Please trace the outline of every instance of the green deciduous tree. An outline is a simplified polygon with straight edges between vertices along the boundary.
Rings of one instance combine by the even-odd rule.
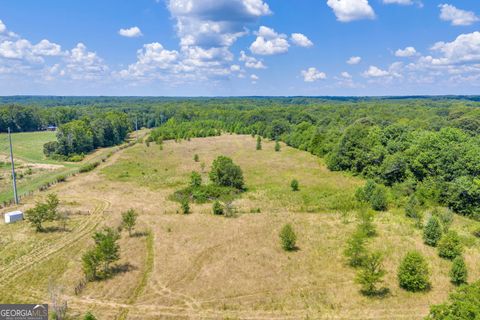
[[[98,268],[100,267],[101,263],[101,258],[99,252],[96,248],[90,248],[82,257],[82,268],[87,279],[87,280],[92,281],[97,279],[98,273]]]
[[[443,320],[480,319],[480,280],[475,283],[470,285],[461,286],[454,292],[450,294],[449,301],[441,305],[431,306],[430,313],[426,319],[431,320]]]
[[[129,210],[123,213],[122,214],[122,227],[126,228],[128,230],[130,237],[131,235],[131,233],[134,228],[135,227],[138,215],[135,211],[134,209],[129,209]]]
[[[383,268],[383,258],[380,252],[375,252],[366,256],[362,264],[362,268],[358,271],[356,280],[362,287],[362,292],[366,295],[373,295],[379,292],[378,285],[383,282],[382,278],[383,278],[386,272]]]
[[[101,262],[103,263],[103,270],[106,275],[109,270],[110,265],[114,262],[119,260],[120,256],[120,248],[117,242],[120,238],[120,236],[117,232],[110,228],[105,228],[101,231],[95,232],[93,238],[95,242],[96,246],[96,250]]]
[[[428,265],[424,257],[418,252],[412,251],[407,254],[402,261],[399,268],[398,273],[398,278],[400,286],[406,290],[414,292],[428,290],[430,287],[430,280],[429,282],[430,273]]]
[[[244,182],[243,173],[240,167],[234,163],[231,159],[225,156],[219,156],[213,162],[211,171],[209,175],[212,182],[216,184],[221,186],[232,187],[240,190],[244,189]]]
[[[280,232],[279,236],[280,236],[282,246],[285,251],[291,251],[295,249],[296,247],[296,235],[294,231],[292,226],[289,224],[285,224],[287,225],[284,225]]]

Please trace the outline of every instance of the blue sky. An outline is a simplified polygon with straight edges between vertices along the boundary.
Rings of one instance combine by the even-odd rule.
[[[434,94],[480,94],[480,1],[466,0],[235,0],[65,0],[0,0],[0,95],[29,94],[58,95],[128,95],[179,96],[282,95],[393,95]]]

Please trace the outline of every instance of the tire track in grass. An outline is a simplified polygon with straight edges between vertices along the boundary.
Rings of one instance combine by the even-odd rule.
[[[88,219],[72,232],[67,234],[63,237],[48,245],[42,248],[40,248],[34,253],[23,256],[0,270],[0,287],[4,287],[22,275],[33,267],[38,263],[46,261],[46,259],[75,244],[80,240],[90,234],[98,225],[100,223],[102,214],[110,205],[109,201],[96,199],[99,203],[95,208],[93,212]]]
[[[144,270],[142,273],[141,279],[133,291],[132,295],[130,297],[127,301],[127,305],[131,305],[135,304],[138,298],[143,292],[148,282],[149,277],[153,270],[154,266],[154,236],[152,231],[150,230],[147,235],[145,240],[146,244],[146,254]],[[123,308],[117,318],[119,320],[125,320],[127,317],[129,311],[128,306],[127,308]]]

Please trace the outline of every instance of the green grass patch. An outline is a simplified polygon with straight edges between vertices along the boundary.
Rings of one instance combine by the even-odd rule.
[[[209,185],[203,185],[196,187],[191,186],[177,191],[172,195],[171,200],[176,201],[181,203],[186,200],[201,204],[204,203],[217,200],[228,201],[233,199],[241,194],[240,190],[230,187],[224,187],[211,184]]]

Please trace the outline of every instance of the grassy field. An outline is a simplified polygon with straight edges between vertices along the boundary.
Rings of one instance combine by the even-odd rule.
[[[60,176],[68,176],[76,172],[83,165],[90,162],[99,161],[108,153],[116,149],[116,147],[97,150],[93,153],[88,155],[83,161],[74,163],[54,160],[46,158],[43,152],[43,145],[48,142],[56,140],[55,132],[42,131],[40,132],[16,133],[12,135],[12,140],[14,151],[14,159],[16,167],[17,179],[17,184],[19,195],[23,195],[36,190],[41,186],[53,181]],[[0,203],[13,199],[8,134],[0,134]]]
[[[354,191],[365,182],[358,178],[328,171],[321,160],[307,153],[282,146],[281,152],[274,152],[274,143],[264,142],[262,151],[255,151],[255,139],[249,136],[224,136],[180,142],[165,142],[163,150],[153,143],[148,147],[142,144],[118,152],[93,172],[81,175],[51,189],[62,199],[62,209],[72,213],[67,232],[35,234],[25,222],[9,226],[0,224],[0,258],[0,282],[1,302],[48,302],[48,286],[54,283],[60,287],[74,317],[90,310],[100,319],[421,319],[428,313],[429,304],[442,302],[453,288],[448,277],[450,262],[440,259],[435,249],[423,245],[421,234],[399,209],[377,214],[375,221],[379,234],[369,245],[385,254],[386,284],[391,293],[382,299],[366,298],[360,294],[358,285],[354,281],[356,271],[347,266],[342,254],[346,239],[355,227],[355,213],[352,209]],[[228,155],[243,168],[248,190],[233,203],[237,212],[235,219],[211,215],[211,204],[191,205],[193,214],[181,215],[178,203],[169,200],[173,192],[187,185],[191,171],[201,171],[204,181],[208,181],[208,170],[217,155]],[[118,226],[122,212],[133,207],[140,215],[137,230],[144,233],[131,238],[124,232],[121,241],[120,272],[110,279],[88,284],[81,294],[75,296],[73,289],[82,277],[80,256],[92,242],[90,234],[103,225]],[[432,274],[432,289],[425,293],[408,293],[398,287],[396,272],[401,258],[410,249],[419,249],[428,259]],[[469,232],[479,224],[456,216],[452,227],[460,232],[467,247],[465,254],[471,280],[478,279],[480,258],[479,243]],[[285,223],[291,223],[298,234],[298,251],[286,253],[280,246],[278,232]],[[47,194],[41,193],[26,199],[26,208]],[[300,182],[300,192],[292,192],[289,182],[294,178]],[[192,160],[195,154],[199,155],[199,163]]]

